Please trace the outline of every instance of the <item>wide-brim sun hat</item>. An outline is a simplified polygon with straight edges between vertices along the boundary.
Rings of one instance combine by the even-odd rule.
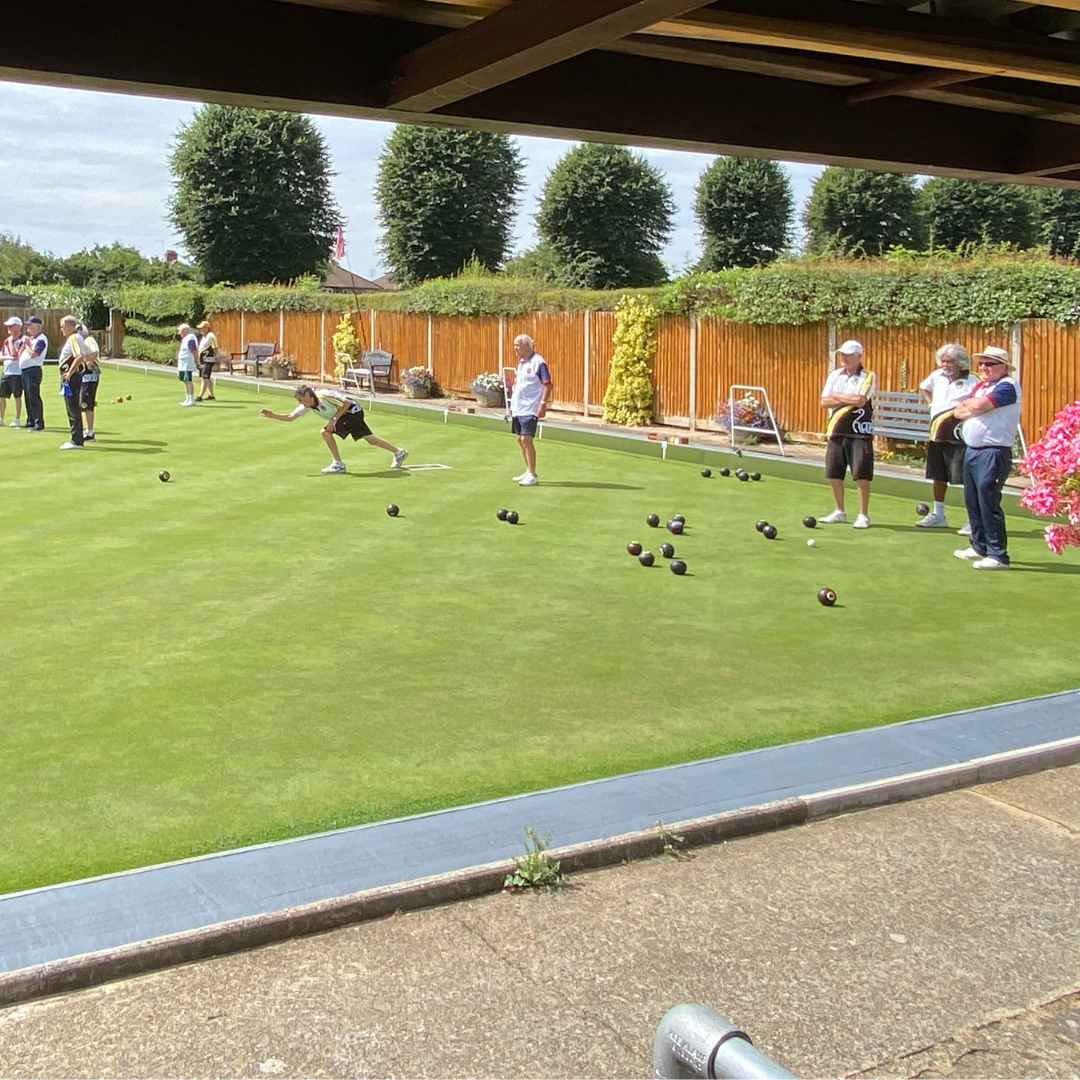
[[[1005,365],[1008,370],[1015,370],[1015,367],[1011,360],[1009,352],[1004,348],[996,346],[987,346],[981,351],[974,354],[972,358],[975,361],[982,359],[994,360]]]

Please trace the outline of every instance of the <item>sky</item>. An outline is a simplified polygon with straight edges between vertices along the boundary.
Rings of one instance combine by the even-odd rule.
[[[36,248],[62,257],[87,247],[119,241],[154,257],[171,248],[183,252],[183,242],[166,221],[166,203],[172,188],[167,162],[178,129],[190,120],[197,106],[191,102],[0,81],[0,232],[14,234]],[[393,125],[385,122],[313,116],[327,141],[334,170],[333,193],[346,220],[347,266],[356,273],[372,278],[386,271],[377,245],[380,233],[373,197],[378,157]],[[677,204],[672,237],[662,256],[673,274],[687,269],[701,254],[692,208],[697,177],[712,159],[708,154],[643,148],[644,156],[665,174]],[[573,142],[555,139],[518,137],[527,176],[513,238],[513,254],[527,250],[536,243],[534,219],[545,178]],[[786,164],[800,211],[822,166]]]

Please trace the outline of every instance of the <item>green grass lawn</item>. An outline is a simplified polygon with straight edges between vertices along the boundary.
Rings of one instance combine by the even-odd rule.
[[[1013,573],[981,575],[950,556],[960,537],[914,530],[914,500],[874,496],[871,531],[820,527],[810,550],[801,518],[831,509],[826,487],[765,476],[761,484],[700,478],[698,466],[549,441],[539,444],[542,487],[521,490],[508,479],[521,468],[516,443],[508,435],[374,412],[375,432],[410,449],[410,463],[441,462],[451,471],[392,472],[387,453],[360,443],[346,446],[347,475],[321,476],[328,457],[311,416],[286,426],[259,417],[263,403],[285,412],[287,400],[222,386],[219,402],[182,410],[180,384],[162,377],[105,371],[96,445],[61,454],[61,399],[46,393],[47,434],[0,429],[3,551],[3,708],[0,729],[1,892],[254,842],[1076,686],[1076,556],[1051,556],[1031,519],[1012,519]],[[645,527],[648,512],[686,514],[688,533],[673,541],[691,574],[643,569],[624,549],[635,538],[654,548],[669,535]],[[768,543],[753,528],[761,516],[779,526],[780,539]],[[840,594],[836,608],[824,609],[814,598],[823,584]],[[522,513],[517,528],[496,521],[500,505]]]

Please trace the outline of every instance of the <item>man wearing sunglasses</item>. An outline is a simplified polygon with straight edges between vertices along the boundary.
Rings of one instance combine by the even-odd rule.
[[[1013,369],[1007,350],[990,345],[975,356],[981,381],[972,394],[957,405],[954,415],[962,423],[962,436],[966,444],[963,473],[965,501],[971,528],[971,547],[953,552],[957,558],[972,561],[974,568],[980,570],[1006,570],[1010,568],[1004,512],[1001,507],[1001,495],[1012,464],[1012,450],[1020,420],[1020,391],[1016,380],[1009,375]]]

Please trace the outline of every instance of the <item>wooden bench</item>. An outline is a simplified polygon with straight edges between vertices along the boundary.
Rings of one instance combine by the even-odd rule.
[[[260,365],[277,353],[276,342],[269,343],[261,342],[248,342],[243,352],[229,354],[228,367],[230,375],[236,365],[242,366],[245,374],[253,368],[254,377],[258,379]]]
[[[873,433],[875,437],[884,437],[916,442],[928,441],[930,436],[930,422],[929,405],[922,400],[918,392],[875,391],[872,397],[873,411]]]

